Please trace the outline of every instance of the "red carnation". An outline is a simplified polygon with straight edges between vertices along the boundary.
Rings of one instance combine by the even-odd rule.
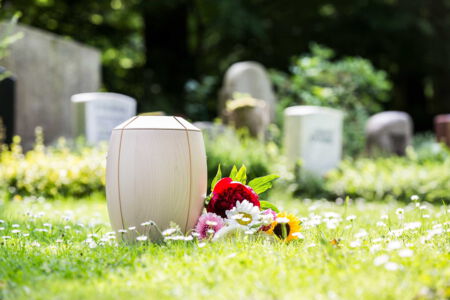
[[[236,206],[236,202],[246,200],[250,202],[255,206],[260,207],[260,203],[258,199],[258,195],[253,191],[253,189],[239,182],[233,181],[230,177],[225,177],[217,182],[212,193],[212,197],[207,207],[207,211],[211,212],[226,218],[225,211],[230,210]]]

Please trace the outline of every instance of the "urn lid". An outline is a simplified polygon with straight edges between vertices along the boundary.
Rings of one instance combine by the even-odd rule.
[[[201,130],[199,129],[184,119],[180,117],[170,116],[135,116],[122,123],[113,129],[116,130],[143,130],[148,129],[166,130],[199,131]]]

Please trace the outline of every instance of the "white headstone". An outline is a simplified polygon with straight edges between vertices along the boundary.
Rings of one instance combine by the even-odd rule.
[[[136,115],[136,100],[128,96],[115,93],[81,93],[70,97],[74,107],[74,136],[85,135],[88,143],[96,143],[109,140],[112,131],[117,125]]]
[[[270,121],[273,121],[275,113],[275,108],[276,100],[270,79],[264,66],[259,63],[250,61],[246,61],[244,62],[239,62],[232,65],[225,74],[222,88],[220,92],[219,101],[219,115],[226,119],[226,101],[232,98],[234,93],[249,94],[251,97],[266,101],[266,112]]]
[[[411,118],[408,113],[397,111],[385,111],[371,116],[367,122],[366,127],[366,146],[369,153],[371,153],[376,149],[380,151],[400,155],[405,155],[406,151],[406,147],[412,143],[413,129],[413,123]]]
[[[285,133],[284,140],[286,153],[290,167],[294,167],[297,162],[301,161],[301,169],[306,171],[315,175],[321,176],[338,165],[341,159],[342,151],[342,139],[343,113],[338,110],[325,107],[307,106],[295,106],[285,109],[284,114],[284,129]]]

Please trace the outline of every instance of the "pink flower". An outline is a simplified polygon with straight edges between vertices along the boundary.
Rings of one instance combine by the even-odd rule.
[[[261,227],[260,230],[262,231],[266,231],[270,229],[271,227],[271,223],[275,220],[277,216],[276,212],[271,209],[267,209],[262,212],[263,215],[267,215],[268,217],[268,221],[272,220],[269,224]],[[271,219],[270,217],[271,215]]]
[[[208,213],[201,215],[196,226],[195,230],[199,235],[199,239],[204,239],[208,238],[212,236],[219,230],[224,226],[224,222],[222,218],[214,213]]]

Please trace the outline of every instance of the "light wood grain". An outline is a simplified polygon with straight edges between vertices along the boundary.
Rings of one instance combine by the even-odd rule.
[[[177,223],[184,232],[191,230],[195,224],[202,210],[207,181],[206,158],[202,134],[199,130],[183,119],[171,117],[139,116],[113,130],[108,156],[107,171],[107,198],[111,221],[114,230],[136,226],[137,232],[129,232],[123,236],[126,240],[133,241],[138,234],[148,234],[152,240],[156,240],[160,237],[156,230],[149,231],[148,227],[141,226],[142,222],[153,221],[163,230],[167,228],[171,221]]]

